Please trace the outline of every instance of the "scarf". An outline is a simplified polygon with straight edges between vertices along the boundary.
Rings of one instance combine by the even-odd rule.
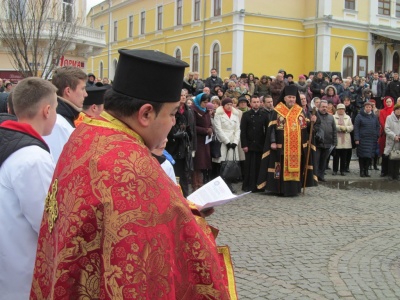
[[[345,142],[345,136],[346,132],[338,131],[338,137],[340,138],[341,144],[344,144]],[[339,126],[345,126],[344,118],[345,114],[341,115],[338,114],[339,118],[338,123]]]
[[[206,112],[206,107],[201,107],[200,102],[201,104],[201,99],[204,94],[205,93],[201,93],[197,95],[194,99],[194,103],[196,107],[200,110],[204,112]]]
[[[229,119],[231,117],[232,111],[228,111],[223,108]]]

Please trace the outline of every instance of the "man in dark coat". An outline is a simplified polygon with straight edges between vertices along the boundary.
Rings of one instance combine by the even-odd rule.
[[[214,68],[212,69],[211,70],[211,76],[206,79],[205,83],[205,87],[206,87],[210,88],[211,94],[216,95],[215,87],[218,86],[222,87],[224,85],[223,80],[219,77],[218,76],[217,70]]]
[[[240,134],[241,146],[245,154],[244,178],[242,188],[243,191],[250,191],[255,192],[259,191],[256,185],[259,172],[263,148],[264,145],[266,132],[269,121],[267,112],[260,108],[260,98],[256,95],[251,96],[251,109],[243,114],[240,126]]]
[[[354,127],[354,136],[355,142],[357,146],[357,155],[359,158],[360,173],[360,177],[370,177],[368,170],[371,163],[371,159],[375,154],[377,143],[379,136],[380,127],[378,119],[372,111],[372,102],[365,102],[364,107],[357,116],[355,120]]]
[[[265,187],[267,191],[279,194],[285,196],[294,196],[299,194],[305,179],[307,187],[318,185],[313,173],[312,156],[314,151],[312,146],[310,149],[311,153],[307,168],[308,170],[306,179],[304,178],[307,154],[307,139],[310,121],[304,115],[298,90],[295,85],[290,85],[285,87],[280,96],[279,101],[272,114],[267,131],[257,187],[261,189]],[[316,116],[312,116],[311,121],[316,122]]]
[[[323,98],[322,97],[325,92],[324,93],[326,86],[327,88],[328,83],[324,80],[322,71],[317,73],[317,74],[313,79],[310,86],[311,92],[313,93],[313,97]]]
[[[391,96],[396,101],[400,96],[400,84],[399,77],[398,73],[394,73],[393,76],[393,80],[388,84],[386,92],[386,95]]]
[[[321,135],[321,139],[316,141],[316,147],[315,163],[316,173],[318,177],[318,180],[323,182],[325,181],[324,176],[325,170],[327,165],[327,161],[331,153],[333,147],[337,146],[337,134],[336,125],[333,116],[327,113],[328,102],[322,99],[317,113],[317,122],[315,127],[316,131],[323,131],[323,139]]]
[[[383,108],[382,101],[382,97],[384,96],[384,92],[385,90],[383,82],[379,79],[379,75],[377,71],[373,74],[373,78],[370,80],[369,84],[372,94],[373,97],[372,97],[376,102],[376,107],[379,109]]]
[[[186,198],[189,194],[189,183],[190,173],[193,169],[192,152],[195,148],[195,121],[193,112],[186,103],[186,93],[182,89],[180,101],[180,106],[175,115],[176,123],[171,129],[168,135],[168,141],[165,149],[171,154],[175,161],[173,166],[175,174],[179,178],[179,182],[183,194]]]

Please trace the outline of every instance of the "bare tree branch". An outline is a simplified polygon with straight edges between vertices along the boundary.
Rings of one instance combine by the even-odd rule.
[[[14,68],[20,72],[23,77],[36,76],[40,76],[47,79],[57,65],[61,57],[64,53],[72,44],[76,34],[77,28],[81,22],[74,14],[73,6],[75,1],[59,0],[3,0],[3,13],[0,20],[0,39],[4,47],[8,49],[11,62]]]

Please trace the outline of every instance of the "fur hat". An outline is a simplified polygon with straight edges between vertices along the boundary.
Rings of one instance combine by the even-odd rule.
[[[340,109],[345,109],[345,105],[341,103],[337,105],[337,110]]]
[[[221,103],[222,106],[224,106],[229,103],[233,104],[233,102],[231,98],[227,97],[228,98],[224,98]]]

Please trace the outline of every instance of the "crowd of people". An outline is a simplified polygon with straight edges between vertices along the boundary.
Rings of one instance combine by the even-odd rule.
[[[208,78],[201,80],[197,72],[190,72],[182,79],[187,64],[161,52],[144,50],[120,50],[120,57],[114,81],[88,74],[75,67],[63,67],[55,70],[51,82],[38,78],[26,78],[13,87],[6,83],[0,97],[5,104],[0,106],[0,217],[0,299],[89,298],[183,298],[234,299],[234,279],[226,258],[227,252],[216,247],[214,230],[203,220],[210,212],[203,211],[185,199],[189,194],[220,174],[225,162],[237,161],[242,175],[234,179],[223,177],[234,194],[234,181],[242,181],[241,190],[257,193],[266,191],[284,196],[293,196],[324,181],[327,170],[332,169],[332,175],[346,176],[350,169],[353,149],[356,149],[361,177],[371,177],[370,169],[380,169],[382,176],[394,181],[399,179],[400,160],[391,154],[393,150],[400,150],[400,84],[398,73],[369,73],[367,78],[324,77],[322,71],[310,76],[302,75],[295,81],[294,76],[281,70],[274,76],[263,75],[259,78],[252,73],[221,79],[214,68]],[[164,78],[156,89],[148,84],[156,71]],[[144,72],[131,72],[132,66]]]
[[[282,69],[274,76],[263,75],[259,78],[252,73],[233,74],[228,78],[218,78],[217,70],[212,69],[209,78],[201,80],[197,72],[191,72],[184,78],[181,102],[186,107],[186,111],[191,109],[195,116],[193,123],[184,125],[191,130],[187,134],[191,149],[187,154],[187,160],[193,159],[193,166],[187,163],[184,190],[188,190],[189,183],[187,179],[192,174],[194,190],[212,178],[219,175],[221,161],[235,159],[241,162],[243,178],[242,190],[257,192],[265,189],[281,194],[290,195],[298,193],[298,189],[284,190],[285,182],[279,182],[280,168],[284,171],[287,166],[283,164],[272,165],[278,158],[271,159],[270,155],[284,156],[284,137],[278,145],[283,148],[274,153],[271,144],[276,144],[277,134],[285,131],[286,114],[277,108],[281,102],[289,107],[284,95],[288,86],[292,88],[286,92],[292,93],[297,97],[296,102],[302,109],[296,122],[301,121],[306,133],[301,133],[301,140],[312,148],[307,155],[303,153],[297,156],[308,156],[315,181],[324,182],[327,171],[332,169],[332,175],[345,176],[349,172],[353,149],[356,149],[361,177],[371,177],[371,168],[378,170],[381,164],[381,177],[387,177],[391,180],[399,180],[398,162],[394,160],[389,163],[389,157],[391,150],[400,148],[398,141],[399,131],[395,128],[400,99],[400,85],[398,73],[394,72],[379,73],[371,71],[366,78],[357,76],[344,78],[334,74],[331,78],[318,71],[315,75],[300,75],[296,83],[292,74],[288,74]],[[311,179],[300,178],[299,183],[312,186]],[[316,116],[309,144],[311,119],[314,114]],[[168,144],[174,145],[180,141],[170,137]],[[210,144],[205,144],[206,135],[214,138]],[[304,172],[305,162],[298,158],[299,163]],[[264,158],[268,158],[267,166],[261,163]],[[182,113],[177,112],[177,120]],[[331,156],[334,161],[330,167]],[[228,180],[228,184],[235,193],[232,186]]]

